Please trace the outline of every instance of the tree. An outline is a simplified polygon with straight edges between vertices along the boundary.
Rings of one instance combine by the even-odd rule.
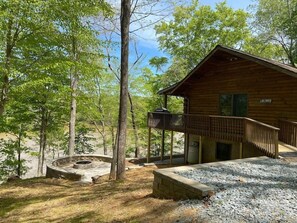
[[[0,115],[3,115],[7,103],[10,97],[10,92],[18,80],[23,79],[22,74],[26,72],[42,58],[43,54],[37,55],[35,53],[35,58],[30,57],[29,47],[33,47],[31,49],[32,55],[37,51],[33,50],[38,46],[37,42],[42,42],[48,35],[47,31],[51,28],[50,22],[45,18],[43,5],[45,1],[37,0],[35,1],[1,1],[0,6],[1,13],[0,14],[0,72],[1,76],[0,81]],[[26,51],[27,55],[23,55]]]
[[[81,92],[79,100],[83,102],[78,105],[78,112],[82,114],[78,118],[82,121],[90,123],[94,125],[96,130],[102,138],[103,151],[106,156],[108,153],[108,147],[112,148],[114,143],[114,138],[108,136],[113,136],[113,131],[116,127],[117,123],[118,107],[119,83],[113,74],[105,71],[101,69],[99,73],[94,73],[93,77],[89,77],[85,82],[83,91]]]
[[[116,180],[125,179],[125,154],[126,142],[127,120],[127,115],[128,93],[128,82],[129,60],[129,33],[131,10],[131,0],[122,0],[121,3],[121,65],[120,88],[120,98],[119,109],[118,126],[117,149],[117,165]]]
[[[131,1],[131,5],[130,8],[131,12],[129,21],[130,31],[129,29],[130,37],[130,42],[134,42],[134,46],[136,58],[129,70],[129,73],[134,65],[138,63],[141,58],[142,58],[143,54],[138,54],[136,42],[136,38],[142,38],[139,33],[146,30],[146,28],[155,24],[160,20],[164,19],[170,10],[169,9],[168,5],[164,6],[159,0],[146,0],[144,1]],[[128,91],[128,96],[130,107],[131,120],[132,124],[134,139],[135,149],[134,153],[138,158],[139,152],[139,144],[138,127],[136,122],[137,118],[134,104],[134,100],[137,96]],[[117,39],[117,34],[120,36],[117,13],[113,20],[105,22],[100,23],[104,25],[100,25],[105,35],[105,39],[115,45],[112,39]],[[119,69],[115,69],[111,66],[110,61],[111,54],[110,53],[111,50],[107,47],[108,65],[112,72],[119,78],[118,72],[115,72]],[[133,54],[134,51],[130,51],[130,55]]]
[[[77,109],[77,97],[79,85],[79,80],[84,76],[86,71],[93,61],[94,57],[100,58],[99,48],[99,41],[97,37],[97,33],[93,28],[90,22],[91,17],[97,16],[101,13],[106,13],[106,15],[111,12],[109,5],[102,0],[98,1],[93,0],[88,2],[78,1],[59,1],[52,9],[52,14],[56,19],[57,27],[60,32],[62,43],[61,47],[62,47],[69,64],[70,94],[70,110],[69,133],[69,140],[68,149],[70,157],[74,154],[75,142],[75,129]]]
[[[169,53],[172,57],[181,58],[185,60],[188,70],[192,69],[200,61],[218,44],[225,45],[231,47],[239,48],[243,45],[244,41],[250,34],[247,23],[248,14],[242,10],[235,10],[227,6],[226,1],[216,4],[215,10],[208,6],[201,6],[197,0],[193,0],[191,5],[177,6],[174,11],[173,20],[169,21],[163,21],[155,27],[161,49]]]
[[[281,46],[286,56],[287,61],[286,62],[295,67],[297,63],[297,0],[258,0],[258,3],[256,7],[256,11],[254,24],[257,28],[258,33],[258,37],[263,41],[263,45],[272,44]]]

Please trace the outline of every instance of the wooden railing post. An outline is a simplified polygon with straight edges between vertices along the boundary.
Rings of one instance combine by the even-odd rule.
[[[275,149],[275,158],[277,159],[279,156],[279,150],[278,146],[279,146],[278,136],[278,132],[276,129],[274,132]]]
[[[297,147],[297,122],[286,120],[281,120],[283,119],[279,120],[279,125],[280,129],[279,136],[279,140],[283,142],[292,146]]]

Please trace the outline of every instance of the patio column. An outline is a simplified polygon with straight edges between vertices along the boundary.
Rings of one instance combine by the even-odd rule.
[[[202,136],[199,136],[199,148],[198,155],[199,153],[198,158],[198,163],[201,164],[202,162]]]
[[[184,164],[185,164],[189,163],[187,162],[188,158],[188,154],[189,144],[189,134],[187,133],[185,133],[185,137],[184,150]]]
[[[173,131],[171,131],[171,140],[170,153],[170,164],[172,165],[173,150]]]
[[[162,162],[164,159],[165,143],[165,130],[162,130],[161,141],[161,156],[160,158]],[[164,101],[163,103],[165,108],[167,109],[168,99],[168,97],[165,93],[164,97]]]
[[[242,142],[240,142],[239,153],[239,158],[242,159],[243,157],[243,146]]]

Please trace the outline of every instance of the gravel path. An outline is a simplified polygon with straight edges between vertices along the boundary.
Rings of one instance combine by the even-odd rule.
[[[216,193],[212,196],[202,201],[197,200],[181,201],[181,210],[189,208],[197,209],[199,219],[204,222],[297,222],[297,163],[289,163],[282,160],[265,159],[263,160],[257,160],[240,163],[229,163],[223,166],[211,167],[203,169],[197,169],[185,172],[178,172],[178,174],[216,188]]]

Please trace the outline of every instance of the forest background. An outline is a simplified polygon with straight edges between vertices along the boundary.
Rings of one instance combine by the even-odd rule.
[[[101,0],[78,1],[74,0],[51,0],[47,1],[37,0],[22,1],[18,0],[5,0],[0,3],[0,127],[1,134],[0,149],[0,181],[13,173],[21,176],[26,173],[29,160],[23,159],[24,154],[38,158],[37,175],[44,175],[44,162],[59,156],[94,152],[99,151],[110,156],[116,147],[119,107],[121,60],[120,56],[121,40],[120,18],[121,12],[120,4]],[[128,99],[129,103],[126,109],[128,114],[127,141],[125,152],[127,157],[142,157],[146,155],[147,137],[147,130],[146,126],[147,112],[163,106],[163,99],[157,94],[158,90],[169,86],[180,80],[192,69],[218,44],[238,49],[252,54],[279,61],[295,67],[297,63],[297,0],[263,0],[253,1],[247,10],[230,8],[225,0],[213,6],[203,5],[197,0],[185,1],[133,0],[131,4],[130,22]],[[145,30],[154,28],[161,54],[157,52],[144,52],[139,43],[145,41]],[[182,100],[174,97],[169,99],[169,108],[171,112],[182,112]],[[153,130],[152,145],[154,156],[159,154],[161,133]],[[177,137],[176,147],[182,143],[182,137]],[[35,146],[27,143],[34,140]]]

